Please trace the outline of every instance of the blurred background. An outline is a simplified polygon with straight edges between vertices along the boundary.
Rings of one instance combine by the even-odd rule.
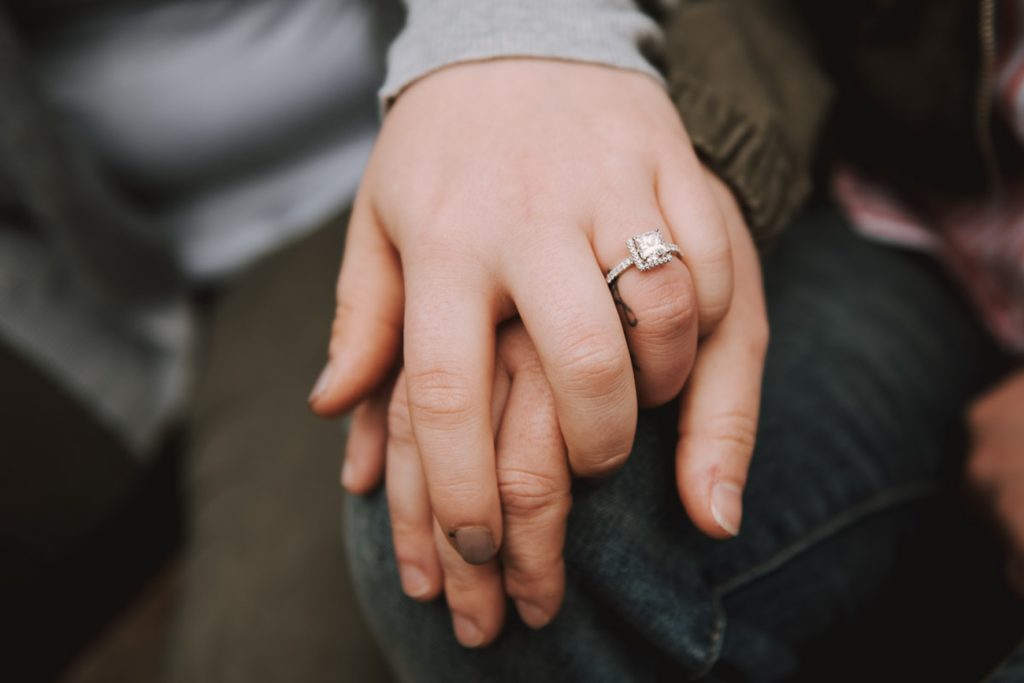
[[[6,0],[0,3],[0,493],[0,601],[5,637],[4,681],[123,681],[384,680],[386,673],[349,586],[340,529],[343,426],[313,418],[304,400],[323,362],[348,209],[376,132],[384,48],[403,18],[393,3],[350,0]]]

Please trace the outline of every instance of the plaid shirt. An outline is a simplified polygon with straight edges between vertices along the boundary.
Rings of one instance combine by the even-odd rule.
[[[932,253],[950,270],[997,339],[1010,351],[1024,355],[1024,178],[1008,179],[1000,191],[972,202],[952,202],[934,198],[926,210],[909,207],[883,186],[847,167],[839,167],[832,177],[832,191],[839,204],[860,232],[874,239]],[[1018,141],[1024,145],[1024,0],[1007,0],[1000,5],[997,74],[994,93],[995,111],[1006,118]]]

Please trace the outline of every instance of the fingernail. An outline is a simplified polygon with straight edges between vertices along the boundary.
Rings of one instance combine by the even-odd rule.
[[[453,624],[456,637],[461,644],[466,647],[478,647],[484,642],[484,634],[473,621],[461,615],[453,614]]]
[[[329,360],[316,380],[308,400],[312,402],[316,401],[327,388],[331,381],[332,369],[332,364]]]
[[[532,628],[537,629],[541,628],[551,621],[551,617],[547,611],[535,604],[521,600],[516,600],[516,606],[520,616],[525,623]]]
[[[732,482],[720,481],[714,484],[711,495],[711,513],[715,520],[722,529],[733,536],[738,535],[742,514],[742,489]]]
[[[399,567],[401,583],[404,591],[410,598],[420,598],[429,593],[431,588],[429,580],[426,576],[417,566],[409,564],[404,564]]]
[[[341,481],[342,485],[345,489],[350,490],[352,486],[352,479],[354,475],[353,469],[349,460],[347,458],[343,463],[341,473]]]
[[[488,528],[480,526],[474,526],[457,529],[449,534],[456,549],[466,562],[475,565],[481,565],[493,558],[497,551],[493,536]]]

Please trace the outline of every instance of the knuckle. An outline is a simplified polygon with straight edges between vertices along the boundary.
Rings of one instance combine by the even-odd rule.
[[[418,258],[424,262],[430,262],[440,266],[455,266],[461,260],[458,255],[465,252],[466,241],[459,236],[459,231],[453,229],[452,224],[443,219],[435,218],[426,224],[416,243],[416,251],[420,254]]]
[[[624,343],[610,343],[605,335],[594,333],[581,333],[568,345],[563,361],[563,368],[567,378],[567,388],[589,395],[598,395],[620,387],[626,374],[631,372],[628,353]]]
[[[417,265],[429,264],[436,274],[450,273],[453,277],[466,270],[471,262],[466,257],[484,238],[479,232],[473,233],[467,227],[465,212],[460,213],[452,209],[442,208],[435,213],[429,215],[417,222],[415,233],[405,243],[403,253],[404,258],[403,267],[410,268]]]
[[[695,323],[697,314],[695,297],[692,288],[679,279],[680,278],[659,278],[650,285],[650,289],[643,295],[645,302],[638,316],[643,321],[658,330],[673,331],[687,329]]]
[[[476,413],[476,409],[473,398],[469,389],[470,383],[468,379],[446,368],[435,367],[413,372],[408,370],[407,381],[407,401],[410,415],[417,419],[428,420],[433,425],[443,427],[459,427],[470,421]]]
[[[567,506],[569,490],[568,483],[550,475],[516,468],[503,468],[498,470],[498,485],[500,497],[505,512],[512,515],[530,515]]]
[[[680,438],[695,438],[726,443],[732,445],[736,453],[740,453],[747,457],[753,452],[756,439],[757,427],[757,419],[755,415],[741,411],[733,411],[719,414],[701,421],[699,425],[694,426],[680,434]]]

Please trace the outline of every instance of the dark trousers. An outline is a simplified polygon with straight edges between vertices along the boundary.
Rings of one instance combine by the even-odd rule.
[[[74,667],[83,675],[73,680],[152,681],[164,678],[175,683],[308,683],[388,680],[386,670],[355,603],[340,536],[341,489],[337,479],[345,441],[344,423],[313,417],[304,400],[325,358],[346,215],[255,265],[205,301],[204,340],[192,398],[179,434],[156,466],[139,462],[80,405],[38,370],[0,343],[0,621],[7,636],[0,680],[48,681],[86,647],[91,665]],[[108,622],[122,613],[138,614],[138,590],[172,556],[180,557],[177,586],[167,615],[151,606],[129,627],[131,638],[109,643]],[[184,546],[175,545],[183,525]]]
[[[548,628],[532,633],[512,616],[498,644],[481,652],[465,652],[454,643],[443,601],[422,606],[402,597],[393,563],[383,494],[349,501],[344,522],[356,587],[351,587],[341,548],[337,475],[344,442],[343,426],[311,417],[304,399],[323,360],[345,219],[252,267],[216,298],[210,311],[203,360],[180,448],[187,526],[183,576],[166,658],[170,681],[309,682],[381,680],[383,667],[356,607],[357,594],[388,660],[404,680],[507,680],[679,680],[707,673],[720,680],[771,679],[795,673],[807,681],[866,680],[975,681],[997,665],[1020,635],[1022,608],[1003,589],[998,541],[966,513],[960,492],[964,403],[1002,371],[1003,360],[938,270],[922,257],[873,245],[855,237],[832,211],[821,209],[807,214],[767,256],[766,273],[773,339],[768,360],[762,421],[740,538],[723,543],[706,540],[688,524],[672,484],[673,407],[644,415],[635,452],[624,472],[598,485],[578,483],[568,540],[569,591],[563,614]],[[3,408],[7,474],[0,479],[6,513],[4,595],[16,595],[19,610],[2,610],[16,639],[11,651],[36,673],[15,680],[40,680],[69,648],[56,643],[71,621],[111,612],[108,587],[136,585],[167,528],[137,505],[126,512],[123,502],[137,482],[115,442],[37,372],[0,352],[0,404]],[[124,523],[97,551],[84,552],[111,518]],[[1023,680],[1019,661],[1006,660],[1000,681]]]
[[[533,632],[512,616],[498,643],[477,652],[457,646],[443,600],[423,606],[403,597],[395,570],[384,494],[348,500],[346,535],[354,577],[369,620],[403,681],[632,681],[697,679],[776,680],[800,674],[809,680],[977,680],[1012,647],[1021,609],[1002,589],[997,544],[965,513],[960,476],[965,447],[963,416],[968,401],[1006,369],[1004,359],[935,265],[920,255],[875,245],[856,236],[834,210],[823,206],[806,213],[766,258],[766,287],[772,331],[757,448],[744,497],[744,524],[739,538],[719,543],[703,537],[688,521],[677,498],[673,466],[676,406],[642,415],[632,458],[621,472],[602,483],[576,485],[566,548],[568,589],[563,611],[549,627]]]

